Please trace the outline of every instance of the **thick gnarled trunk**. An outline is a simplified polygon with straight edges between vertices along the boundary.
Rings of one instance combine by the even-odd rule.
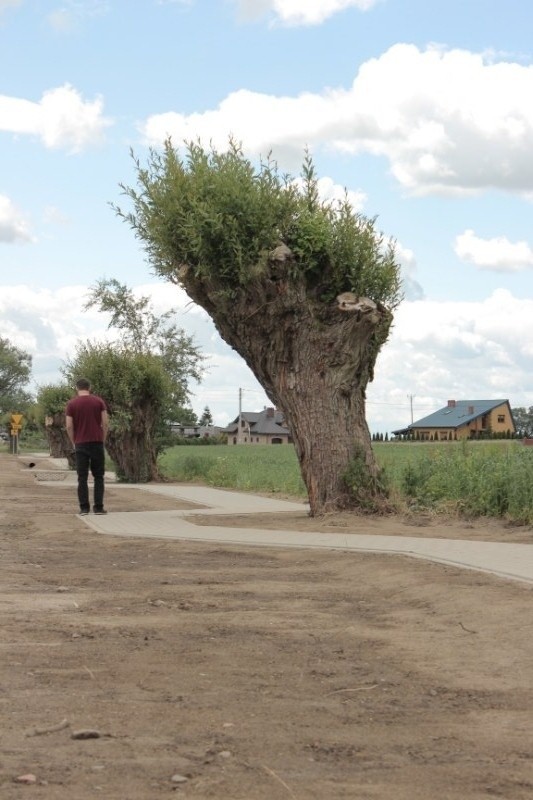
[[[302,281],[284,279],[285,264],[291,257],[289,249],[282,246],[271,254],[271,271],[240,291],[230,300],[214,290],[207,279],[199,280],[184,266],[179,272],[179,280],[191,297],[209,313],[221,335],[245,360],[272,401],[285,413],[295,444],[313,516],[344,508],[359,511],[377,510],[384,498],[365,415],[365,393],[367,384],[373,377],[374,364],[382,344],[386,341],[392,319],[392,313],[367,298],[357,298],[346,292],[328,303],[314,297]],[[357,461],[351,474],[364,474],[364,485],[355,487],[345,477]]]
[[[296,356],[290,367],[273,376],[273,392],[286,416],[293,437],[309,499],[312,515],[342,509],[361,508],[361,503],[347,483],[347,472],[354,459],[363,459],[371,479],[366,488],[374,494],[378,493],[377,479],[378,474],[365,415],[365,389],[367,380],[362,381],[356,373],[368,374],[368,343],[362,345],[362,352],[351,352],[348,356],[354,379],[349,380],[347,363],[335,363],[339,348],[335,338],[343,332],[334,326],[327,331],[321,330],[317,336],[315,331],[300,329],[297,334]]]
[[[118,422],[110,408],[110,428],[106,443],[106,448],[115,466],[117,477],[119,481],[134,483],[144,483],[161,480],[161,475],[158,469],[153,433],[154,423],[154,412],[151,407],[136,407],[130,420],[119,427]]]
[[[284,411],[294,440],[313,515],[344,509],[373,510],[380,508],[381,488],[365,414],[365,394],[367,383],[372,377],[379,342],[388,332],[390,318],[369,301],[360,298],[353,310],[343,310],[334,302],[319,322],[309,309],[295,320],[286,317],[261,340],[251,334],[244,349],[249,353],[246,359],[276,405]],[[354,462],[361,461],[366,478],[364,484],[354,488],[347,479]],[[289,361],[283,358],[288,345],[291,356]]]
[[[70,469],[75,469],[76,464],[72,444],[68,436],[66,429],[66,418],[64,412],[60,412],[46,417],[45,422],[45,431],[49,445],[50,455],[53,458],[65,458]]]

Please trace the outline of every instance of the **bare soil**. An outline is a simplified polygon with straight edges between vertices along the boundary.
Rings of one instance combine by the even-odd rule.
[[[153,800],[160,797],[242,800],[479,800],[487,798],[530,799],[533,795],[533,684],[532,587],[475,572],[400,557],[289,550],[108,537],[96,534],[79,518],[73,485],[44,486],[12,456],[0,457],[0,553],[3,573],[0,588],[0,796],[5,800],[31,797],[37,800]],[[105,500],[111,512],[185,507],[165,497],[110,485]],[[390,517],[365,520],[365,532],[434,536],[441,522],[415,526]],[[260,527],[320,529],[303,514],[258,520]],[[510,530],[492,523],[484,528],[487,540],[530,541],[531,530]],[[473,528],[448,522],[448,536],[483,537],[483,522]],[[341,516],[320,522],[357,530],[360,521]],[[223,518],[225,524],[238,525],[242,520]]]
[[[457,539],[483,541],[533,544],[533,528],[529,526],[521,526],[490,518],[467,520],[445,515],[421,513],[358,516],[348,513],[331,513],[319,518],[310,517],[302,503],[302,512],[285,512],[276,516],[268,513],[227,515],[205,515],[198,514],[188,517],[189,521],[199,525],[229,527],[254,527],[265,530],[291,530],[326,533],[361,534]]]

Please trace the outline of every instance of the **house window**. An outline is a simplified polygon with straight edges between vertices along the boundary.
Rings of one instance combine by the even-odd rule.
[[[505,423],[505,415],[501,414],[499,414],[497,418],[498,423]]]

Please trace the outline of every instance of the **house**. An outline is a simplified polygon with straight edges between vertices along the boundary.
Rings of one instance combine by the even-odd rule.
[[[462,439],[472,439],[481,438],[488,435],[513,436],[516,430],[509,402],[506,398],[495,400],[449,400],[445,407],[411,424],[405,428],[393,431],[393,435],[406,435],[421,440],[446,441]]]
[[[196,438],[204,438],[217,437],[226,430],[218,426],[183,425],[179,423],[172,422],[169,426],[172,433],[189,439]]]
[[[273,408],[266,408],[259,412],[242,412],[224,431],[228,434],[228,445],[245,444],[289,444],[292,440],[289,429],[285,426],[283,413]]]

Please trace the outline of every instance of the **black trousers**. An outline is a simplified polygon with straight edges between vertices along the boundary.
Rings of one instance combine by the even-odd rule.
[[[102,442],[90,442],[75,445],[76,467],[78,479],[78,496],[80,511],[90,512],[90,504],[88,484],[88,476],[90,471],[94,480],[94,496],[93,511],[103,511],[104,493],[105,455],[104,446]]]

